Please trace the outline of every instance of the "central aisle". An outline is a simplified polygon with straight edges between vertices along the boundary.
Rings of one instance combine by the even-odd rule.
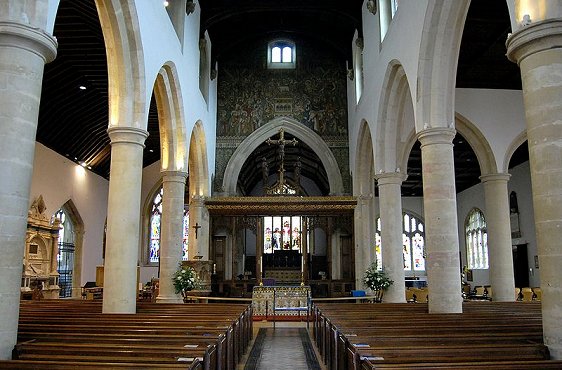
[[[247,370],[270,370],[293,369],[303,370],[307,369],[314,370],[321,370],[306,328],[290,327],[278,327],[276,329],[270,328],[260,328],[244,369]]]

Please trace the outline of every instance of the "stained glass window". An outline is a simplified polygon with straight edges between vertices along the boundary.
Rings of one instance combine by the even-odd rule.
[[[408,213],[403,213],[403,251],[404,271],[425,271],[425,243],[424,224],[415,216]],[[381,244],[381,223],[380,216],[377,220],[377,230],[375,236],[375,250],[379,268],[382,269],[382,255],[381,251],[383,247]]]
[[[188,248],[189,226],[189,212],[188,210],[184,208],[183,221],[183,249],[182,260],[187,262],[188,258]]]
[[[285,217],[277,216],[272,217],[264,217],[264,253],[269,254],[281,249],[286,250],[294,250],[301,251],[302,221],[300,216]]]
[[[154,197],[151,208],[149,226],[150,226],[149,245],[149,257],[148,261],[151,263],[159,263],[161,232],[162,203],[163,195],[163,188],[161,187]],[[189,225],[189,211],[184,208],[183,217],[183,226],[182,249],[183,251],[182,256],[182,260],[188,260],[188,247]]]
[[[465,223],[467,256],[468,269],[489,269],[486,222],[484,216],[481,210],[474,208],[469,214]]]
[[[375,235],[375,251],[377,262],[377,264],[378,270],[382,270],[382,260],[381,239],[381,225],[380,216],[377,220],[377,231]]]

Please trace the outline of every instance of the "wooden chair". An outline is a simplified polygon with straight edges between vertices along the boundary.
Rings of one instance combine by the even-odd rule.
[[[516,301],[520,301],[521,299],[521,288],[516,287],[515,290],[515,299]]]
[[[534,299],[537,301],[541,301],[542,299],[542,291],[540,287],[534,287],[536,288],[532,288],[532,290],[534,294]]]
[[[427,303],[428,301],[428,289],[426,288],[422,288],[424,289],[418,289],[418,291],[416,293],[416,302],[419,303]]]
[[[406,297],[406,301],[409,302],[415,302],[414,297],[414,290],[410,288],[407,288],[405,292]]]
[[[529,287],[523,287],[521,291],[522,297],[522,301],[527,302],[531,302],[533,297],[533,292],[531,288]]]
[[[478,296],[484,296],[485,290],[484,286],[476,286],[475,289],[475,295]]]
[[[485,286],[484,290],[484,294],[486,297],[491,299],[492,297],[492,287],[490,286]]]

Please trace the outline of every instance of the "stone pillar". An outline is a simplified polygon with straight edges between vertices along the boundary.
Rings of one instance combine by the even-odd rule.
[[[23,258],[27,221],[27,212],[29,208],[29,196],[33,166],[36,133],[44,65],[55,58],[57,45],[56,40],[45,32],[28,24],[0,20],[0,174],[0,232],[0,307],[0,359],[10,359],[12,350],[16,342]],[[0,19],[8,15],[0,13]]]
[[[81,284],[82,272],[82,264],[83,248],[84,230],[82,226],[75,229],[74,232],[75,252],[74,253],[74,265],[72,283],[72,298],[81,298],[81,290],[82,282]]]
[[[111,141],[111,159],[106,240],[106,248],[104,272],[103,313],[136,313],[137,283],[137,268],[139,241],[141,197],[142,159],[145,139],[148,135],[147,131],[141,129],[128,127],[112,127],[107,130]]]
[[[429,290],[429,313],[462,313],[461,283],[455,183],[455,177],[452,141],[455,135],[455,130],[448,128],[431,128],[422,131],[417,135],[421,143],[424,202],[426,257],[426,267]]]
[[[530,24],[513,33],[507,41],[508,58],[518,63],[521,70],[524,102],[526,115],[534,212],[542,294],[542,309],[544,340],[549,349],[551,357],[555,359],[562,359],[562,268],[562,247],[560,242],[562,235],[562,78],[562,19],[552,19]]]
[[[202,196],[193,195],[190,202],[189,209],[189,223],[190,227],[189,238],[189,260],[196,259],[209,260],[209,236],[210,232],[209,227],[209,215],[204,203],[204,197]]]
[[[364,288],[362,281],[366,271],[373,259],[374,253],[370,253],[370,250],[374,248],[373,238],[376,231],[376,222],[373,218],[372,206],[373,198],[372,194],[360,195],[357,198],[357,205],[354,214],[354,228],[355,234],[354,239],[355,249],[354,253],[355,265],[355,283],[356,289],[360,289]]]
[[[382,267],[390,279],[395,281],[384,294],[384,301],[392,303],[399,302],[405,302],[405,281],[403,247],[403,223],[401,197],[401,184],[406,178],[405,174],[392,172],[390,173],[381,173],[375,176],[378,182],[379,192],[379,203],[381,222]]]
[[[182,260],[183,254],[183,215],[184,209],[185,187],[187,177],[187,173],[178,171],[163,171],[163,191],[162,208],[161,231],[160,253],[159,264],[160,265],[159,294],[156,300],[159,303],[182,303],[183,299],[180,295],[176,294],[172,279],[173,274],[177,271]]]
[[[514,291],[515,285],[514,278],[510,220],[509,199],[507,183],[511,175],[503,173],[497,174],[490,174],[481,176],[480,178],[484,186],[486,210],[485,215],[487,228],[488,242],[488,249],[490,265],[490,276],[494,301],[515,301]]]

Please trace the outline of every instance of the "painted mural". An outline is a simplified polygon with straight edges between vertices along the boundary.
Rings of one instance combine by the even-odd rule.
[[[341,151],[341,142],[347,143],[347,113],[346,86],[347,76],[345,66],[333,64],[329,58],[310,47],[297,44],[297,69],[271,70],[266,67],[266,42],[254,46],[254,52],[241,53],[229,64],[221,65],[219,70],[217,120],[217,149],[216,174],[214,187],[216,191],[221,191],[222,175],[233,150],[246,137],[263,125],[280,116],[288,117],[300,122],[324,138],[330,148],[330,142],[338,142],[337,148],[331,148],[338,162],[343,177],[347,179],[348,167],[348,157],[347,150]],[[344,184],[347,192],[350,186]]]
[[[295,73],[295,71],[255,71],[244,69],[229,70],[225,75],[225,80],[220,82],[219,99],[218,136],[247,136],[262,125],[279,116],[291,117],[317,132],[320,136],[334,136],[347,135],[347,123],[345,74],[332,68],[318,68],[304,73]]]

